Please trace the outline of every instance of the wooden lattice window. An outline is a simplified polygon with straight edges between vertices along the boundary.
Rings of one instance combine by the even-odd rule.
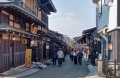
[[[6,41],[5,39],[4,44],[4,48],[3,46],[4,50],[3,48],[4,52],[3,50],[4,54],[9,53],[9,41]]]
[[[26,23],[26,31],[29,31],[30,28],[28,27],[30,27],[29,24],[30,23]]]
[[[3,14],[2,22],[8,24],[9,24],[9,16],[5,14]]]

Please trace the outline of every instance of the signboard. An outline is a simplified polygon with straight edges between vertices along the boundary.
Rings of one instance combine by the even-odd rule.
[[[46,49],[49,49],[49,45],[46,45]]]
[[[27,67],[31,67],[31,59],[32,49],[26,49],[25,60],[25,66]]]
[[[22,44],[27,44],[27,39],[22,39]]]
[[[102,59],[102,54],[99,54],[98,56],[98,60],[101,61]]]
[[[111,42],[109,45],[109,50],[113,51],[111,50],[113,50],[113,44]]]
[[[34,44],[34,41],[32,39],[31,44]]]

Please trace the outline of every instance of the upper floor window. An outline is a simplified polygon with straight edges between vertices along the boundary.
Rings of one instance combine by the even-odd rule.
[[[109,0],[104,0],[104,4],[107,5],[109,4]]]
[[[30,23],[26,23],[26,31],[29,31],[30,28],[28,27],[30,27],[29,24]]]
[[[2,22],[8,24],[9,24],[9,16],[5,14],[3,14],[3,17]]]
[[[101,15],[102,12],[102,0],[99,0],[98,3],[98,10]]]

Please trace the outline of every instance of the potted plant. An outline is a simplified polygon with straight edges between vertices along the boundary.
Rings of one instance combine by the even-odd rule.
[[[113,76],[113,70],[112,66],[109,66],[107,69],[108,74],[109,76]]]

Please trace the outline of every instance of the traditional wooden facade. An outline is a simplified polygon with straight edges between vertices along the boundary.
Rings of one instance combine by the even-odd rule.
[[[43,38],[40,38],[45,36],[45,33],[47,33],[48,25],[48,16],[46,15],[51,14],[48,12],[56,12],[56,9],[51,7],[53,7],[53,4],[51,5],[52,2],[49,2],[49,0],[14,0],[9,1],[7,0],[3,0],[5,1],[0,1],[0,50],[1,48],[0,55],[0,72],[3,72],[8,70],[14,67],[20,66],[20,65],[24,64],[25,58],[25,51],[27,48],[31,48],[33,50],[32,53],[32,61],[40,61],[41,56],[42,57],[41,53],[43,52],[42,48],[42,44]],[[46,2],[42,4],[43,1],[47,1]],[[48,7],[51,6],[50,9],[45,7]],[[47,4],[45,3],[48,2]],[[53,11],[48,11],[51,10]],[[42,33],[44,34],[41,34]]]
[[[76,40],[80,43],[80,47],[82,47],[83,51],[86,52],[87,56],[86,54],[87,58],[89,54],[90,55],[91,52],[94,52],[95,47],[94,49],[95,46],[94,45],[94,39],[93,32],[97,31],[96,30],[96,27],[93,28],[85,30],[82,32],[82,36],[78,38],[80,39]]]

